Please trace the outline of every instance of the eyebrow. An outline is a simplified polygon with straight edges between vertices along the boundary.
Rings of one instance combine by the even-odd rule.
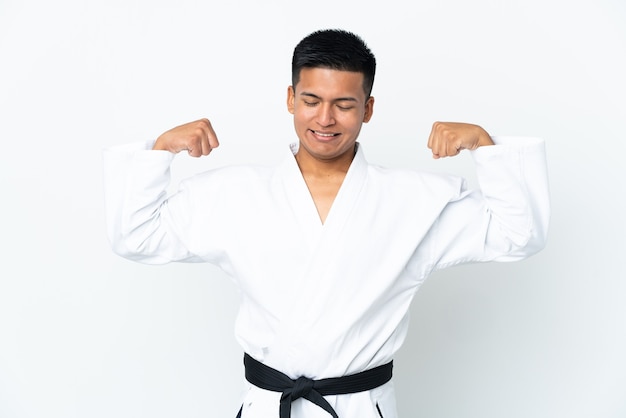
[[[357,98],[351,97],[340,97],[332,100],[333,102],[344,101],[358,102]],[[322,100],[322,98],[312,93],[307,92],[304,92],[300,93],[300,96],[304,96],[313,98],[318,100]]]

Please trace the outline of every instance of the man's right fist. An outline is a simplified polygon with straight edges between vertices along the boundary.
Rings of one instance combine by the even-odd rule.
[[[174,153],[178,153],[185,150],[193,157],[198,157],[209,154],[215,148],[219,146],[218,140],[209,120],[205,118],[196,121],[187,123],[176,127],[164,133],[158,137],[153,147],[153,150],[165,150]]]

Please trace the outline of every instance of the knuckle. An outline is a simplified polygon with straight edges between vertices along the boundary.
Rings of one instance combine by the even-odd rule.
[[[195,140],[202,138],[204,135],[204,130],[200,127],[196,127],[193,132],[194,139],[197,139]]]

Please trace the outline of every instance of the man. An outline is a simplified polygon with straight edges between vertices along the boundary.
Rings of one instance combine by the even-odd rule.
[[[236,324],[236,336],[244,351],[248,386],[239,415],[244,418],[289,417],[393,418],[397,416],[391,377],[391,359],[406,337],[409,304],[419,286],[432,271],[461,263],[520,260],[544,247],[550,213],[543,141],[525,138],[492,138],[479,126],[461,123],[435,123],[427,143],[435,158],[453,156],[465,149],[473,150],[481,191],[468,191],[462,179],[410,170],[391,170],[369,165],[357,140],[362,125],[373,116],[374,99],[371,95],[376,63],[373,54],[358,36],[341,30],[324,30],[308,35],[295,47],[292,66],[292,85],[288,88],[287,109],[293,114],[298,143],[292,145],[281,165],[265,168],[241,166],[212,170],[181,182],[180,191],[169,198],[164,194],[169,181],[168,168],[175,154],[184,150],[195,157],[209,154],[219,143],[208,119],[187,123],[162,134],[154,143],[116,147],[105,152],[105,186],[109,234],[114,250],[122,256],[142,262],[201,261],[216,264],[233,277],[243,297]]]

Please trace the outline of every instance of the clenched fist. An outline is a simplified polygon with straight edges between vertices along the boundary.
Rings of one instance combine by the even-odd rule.
[[[208,119],[201,119],[197,121],[187,123],[174,128],[164,133],[158,137],[153,147],[153,150],[165,150],[176,153],[186,150],[191,157],[198,157],[209,154],[214,148],[220,146],[217,137]]]
[[[466,123],[444,122],[434,122],[428,141],[428,148],[432,149],[433,158],[438,159],[438,158],[458,155],[460,151],[466,149],[473,150],[481,146],[490,145],[495,145],[487,132],[480,126]]]

